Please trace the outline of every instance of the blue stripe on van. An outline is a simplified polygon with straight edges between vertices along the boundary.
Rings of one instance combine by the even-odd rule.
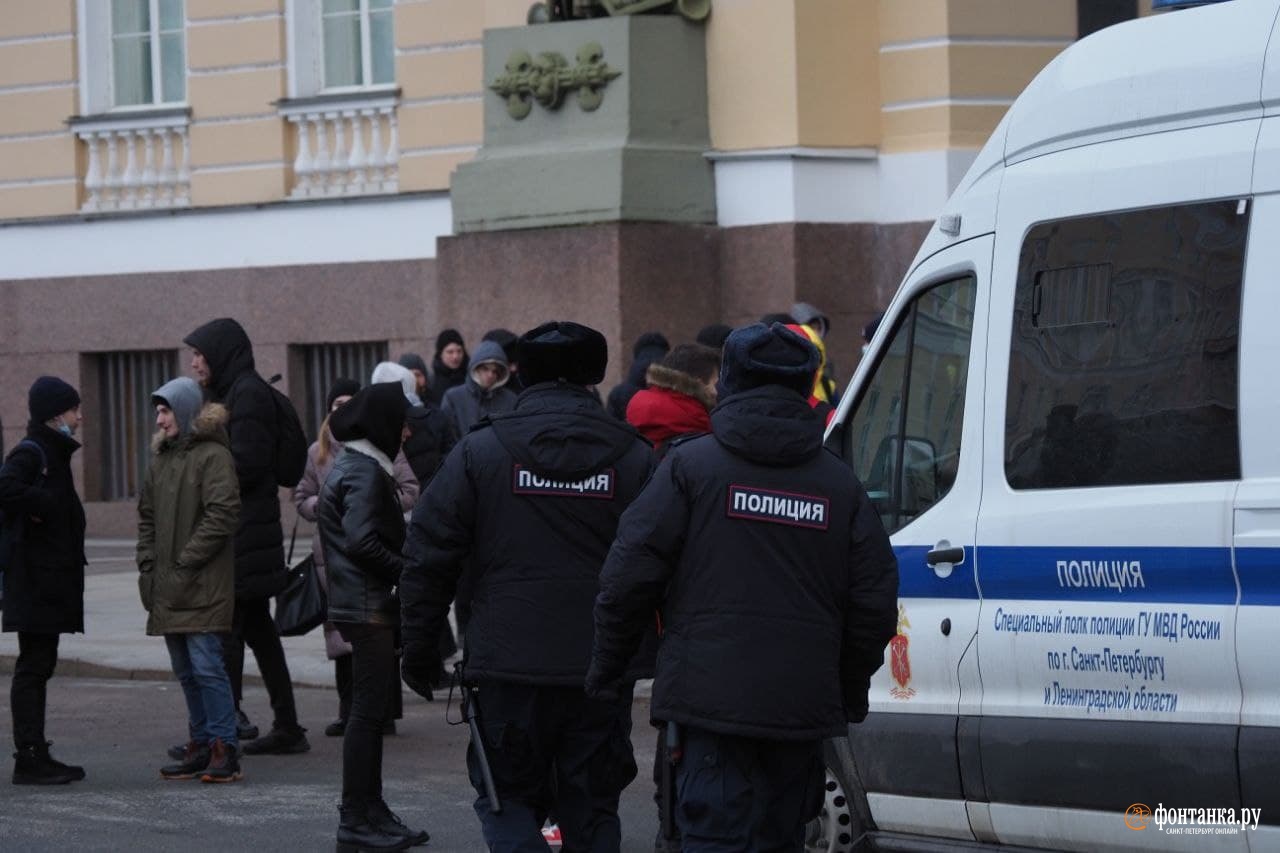
[[[1241,605],[1280,606],[1280,548],[1238,548],[1236,552],[1236,563],[1241,589]]]
[[[993,599],[1105,602],[1140,602],[1235,605],[1237,592],[1229,548],[1111,547],[1063,546],[987,546],[977,549],[978,580],[984,598]],[[924,561],[929,547],[895,547],[899,560],[901,598],[978,598],[971,563],[957,567],[950,578],[940,580]],[[1253,603],[1280,603],[1280,549],[1275,550],[1269,564],[1276,567],[1268,587],[1275,599]],[[1266,561],[1258,557],[1255,561],[1261,567]],[[969,545],[965,556],[973,554]]]
[[[950,577],[941,580],[926,563],[926,555],[932,548],[924,546],[897,546],[893,548],[898,560],[899,580],[899,596],[910,598],[978,599],[978,592],[974,578],[973,559],[973,546],[964,547],[966,557],[965,562],[955,567]]]

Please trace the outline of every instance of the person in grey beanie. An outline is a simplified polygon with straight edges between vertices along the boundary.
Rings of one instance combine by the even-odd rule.
[[[3,632],[17,632],[19,653],[13,669],[10,698],[15,748],[14,784],[63,784],[85,778],[84,768],[53,760],[45,734],[46,692],[56,665],[60,634],[84,632],[85,515],[81,501],[75,490],[70,459],[81,446],[74,438],[82,422],[79,393],[59,377],[42,376],[33,383],[28,394],[29,422],[26,437],[13,448],[0,468],[0,507],[5,521],[0,536],[0,566],[3,571]]]

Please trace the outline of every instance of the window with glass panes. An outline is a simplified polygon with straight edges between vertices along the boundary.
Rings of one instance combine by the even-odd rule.
[[[323,0],[321,12],[324,50],[324,87],[330,89],[390,84],[394,82],[393,0]]]
[[[111,0],[112,102],[114,106],[135,106],[183,102],[186,97],[185,87],[186,73],[183,0]]]

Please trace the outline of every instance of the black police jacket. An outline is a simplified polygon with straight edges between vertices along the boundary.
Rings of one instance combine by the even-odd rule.
[[[674,721],[729,735],[784,740],[806,740],[845,734],[846,723],[866,716],[868,683],[896,629],[897,565],[886,533],[863,488],[844,462],[822,448],[822,426],[801,396],[775,385],[731,396],[712,412],[713,434],[681,442],[670,450],[645,490],[624,515],[601,577],[601,591],[595,608],[596,636],[588,693],[617,684],[656,604],[660,601],[665,633],[659,650],[652,704],[654,720]]]
[[[466,639],[467,680],[496,680],[537,685],[582,686],[592,646],[592,608],[598,589],[598,577],[622,513],[641,490],[652,469],[652,448],[634,429],[608,416],[585,388],[546,382],[523,391],[513,412],[483,421],[457,444],[421,497],[412,516],[400,589],[406,659],[429,659],[434,653],[443,621],[465,564],[474,572],[472,611]]]
[[[400,578],[403,563],[402,550],[405,528],[394,476],[375,458],[352,448],[350,441],[336,461],[319,494],[317,518],[325,562],[330,622],[345,622],[394,625],[400,616],[394,589]]]

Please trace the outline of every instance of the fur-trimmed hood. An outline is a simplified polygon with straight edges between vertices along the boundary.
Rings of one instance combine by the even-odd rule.
[[[153,436],[151,446],[154,453],[165,452],[169,447],[176,447],[199,441],[217,441],[229,447],[229,440],[226,429],[229,418],[229,411],[223,404],[210,402],[204,405],[192,421],[190,431],[169,440],[163,431],[157,431]]]
[[[713,409],[717,402],[714,392],[692,375],[662,365],[657,362],[649,366],[646,372],[646,379],[648,386],[670,390],[696,399],[708,410]]]

